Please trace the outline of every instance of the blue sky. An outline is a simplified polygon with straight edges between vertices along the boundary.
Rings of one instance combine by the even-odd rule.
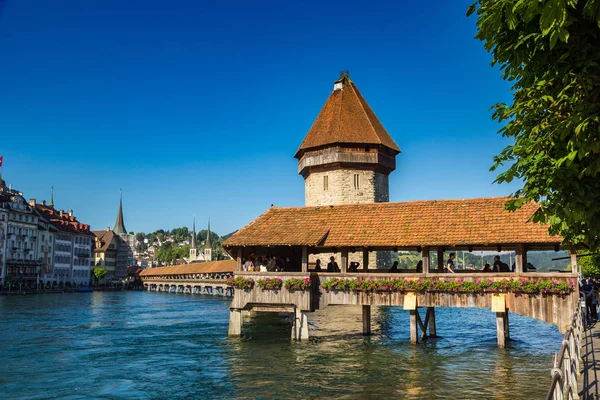
[[[501,80],[499,71],[489,66],[490,57],[475,38],[475,21],[464,16],[470,1],[390,2],[339,1],[205,2],[189,0],[7,0],[0,12],[0,155],[4,156],[3,178],[29,198],[46,199],[54,185],[56,207],[73,209],[80,220],[99,230],[114,224],[119,200],[119,188],[123,188],[126,229],[146,232],[189,225],[195,213],[199,229],[210,215],[212,230],[224,235],[248,223],[272,205],[299,206],[304,204],[304,185],[293,156],[328,96],[341,69],[347,71],[403,153],[397,157],[397,169],[390,177],[390,199],[396,201],[509,195],[517,185],[492,185],[495,175],[489,171],[493,157],[508,143],[499,136],[488,108],[496,102],[511,100],[509,84]]]

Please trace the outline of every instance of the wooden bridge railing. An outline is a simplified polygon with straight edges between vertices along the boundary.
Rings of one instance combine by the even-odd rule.
[[[582,363],[581,354],[582,337],[584,328],[583,321],[582,307],[578,304],[574,313],[571,327],[566,331],[559,353],[554,356],[554,366],[551,371],[552,381],[546,400],[561,400],[568,399],[570,400],[579,399],[577,379],[581,372]]]

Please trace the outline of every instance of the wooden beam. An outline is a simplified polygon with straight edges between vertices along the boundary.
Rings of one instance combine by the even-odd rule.
[[[579,274],[579,270],[577,262],[577,256],[575,247],[571,247],[570,253],[571,259],[572,272],[575,273]]]
[[[522,244],[517,244],[516,246],[515,261],[515,272],[517,273],[521,273],[525,270],[526,272],[526,267],[523,262],[524,245]]]
[[[367,271],[368,270],[369,262],[369,252],[368,248],[364,248],[363,251],[363,270]]]
[[[438,247],[437,250],[437,271],[440,272],[444,272],[444,261],[443,257],[444,253],[444,249],[442,247]]]
[[[506,338],[505,333],[505,329],[504,312],[496,312],[497,335],[497,340],[499,349],[500,348],[504,348],[505,346]]]
[[[236,264],[236,271],[242,271],[242,258],[243,250],[240,246],[237,251]]]
[[[308,247],[306,246],[302,246],[302,258],[301,262],[302,268],[302,272],[308,272]]]
[[[426,248],[423,248],[421,253],[423,264],[423,272],[425,275],[429,274],[430,266],[430,248],[428,247],[424,247]]]
[[[504,314],[504,331],[505,341],[506,341],[510,340],[510,336],[509,319],[508,309],[507,308]]]
[[[371,333],[371,306],[369,305],[363,305],[362,307],[363,329],[363,335],[370,335]]]
[[[341,263],[340,270],[341,268],[341,273],[345,274],[347,272],[348,266],[348,248],[343,248],[341,254]]]
[[[413,343],[418,343],[418,330],[417,315],[417,311],[416,309],[414,310],[410,310],[410,342]]]
[[[416,319],[419,326],[421,330],[421,341],[424,341],[427,337],[427,329],[426,325],[422,322],[418,309],[415,310],[416,314]]]
[[[435,308],[433,307],[428,307],[428,311],[429,319],[428,323],[429,331],[429,336],[431,337],[435,337],[437,336],[436,331]]]

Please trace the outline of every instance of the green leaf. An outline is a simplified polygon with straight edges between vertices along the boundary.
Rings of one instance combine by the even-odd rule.
[[[476,10],[477,2],[473,2],[468,8],[466,14],[467,17],[470,17]]]

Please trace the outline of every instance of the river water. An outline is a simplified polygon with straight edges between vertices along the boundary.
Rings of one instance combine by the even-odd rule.
[[[229,300],[202,296],[139,292],[97,292],[0,297],[0,399],[99,399],[318,398],[495,399],[542,399],[548,389],[552,354],[559,348],[562,336],[554,326],[510,313],[511,340],[505,350],[496,348],[495,314],[489,310],[440,308],[435,311],[439,338],[419,345],[409,344],[409,314],[400,308],[373,308],[373,336],[362,337],[361,307],[332,306],[310,316],[311,339],[308,343],[290,342],[290,325],[285,315],[267,314],[247,317],[244,322],[244,336],[240,339],[227,339]]]

